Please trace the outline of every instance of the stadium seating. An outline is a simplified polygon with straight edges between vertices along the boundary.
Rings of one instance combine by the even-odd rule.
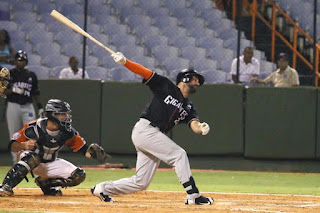
[[[61,50],[60,45],[59,45],[55,43],[39,43],[35,45],[36,47],[34,51],[35,52],[39,55],[43,57],[53,54],[60,54],[61,52]]]
[[[202,48],[200,48],[192,46],[189,46],[181,48],[181,57],[189,60],[192,61],[203,58],[205,58],[207,57],[207,53],[206,49]]]
[[[160,45],[156,46],[152,49],[152,54],[157,60],[161,65],[166,59],[167,59],[171,57],[176,58],[180,55],[179,49],[175,47],[171,46]]]
[[[134,61],[141,64],[145,67],[149,69],[154,69],[157,65],[155,59],[147,56],[136,56],[132,58],[132,61]]]
[[[217,70],[219,67],[218,62],[214,60],[208,59],[203,58],[203,59],[194,60],[192,63],[192,67],[197,70],[199,71],[206,70]]]
[[[144,56],[145,52],[145,49],[143,47],[136,45],[123,45],[118,47],[119,51],[123,53],[126,57],[130,59],[131,58],[138,56]]]
[[[159,8],[163,5],[161,5],[161,1],[157,0],[147,0],[149,1],[141,0],[136,0],[137,5],[136,6],[145,10],[153,9],[155,8]]]
[[[205,80],[205,84],[217,84],[222,83],[222,84],[227,82],[227,73],[221,71],[215,70],[206,70],[199,73],[202,74],[204,76]]]
[[[88,66],[90,65],[86,66],[85,71],[87,71],[88,74],[90,79],[104,80],[108,80],[109,78],[109,70],[105,68],[96,66]]]
[[[46,66],[32,65],[28,65],[27,68],[28,70],[32,71],[36,74],[38,79],[48,79],[49,77],[49,68],[45,67]]]
[[[109,80],[118,81],[138,81],[138,77],[137,79],[136,74],[128,70],[126,67],[122,66],[118,66],[114,68],[113,68],[110,70],[111,74],[111,79]]]

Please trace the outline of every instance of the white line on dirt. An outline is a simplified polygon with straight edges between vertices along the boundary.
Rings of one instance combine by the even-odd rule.
[[[257,196],[255,195],[270,196],[287,196],[304,197],[313,197],[320,198],[320,196],[318,195],[304,195],[286,194],[276,194],[258,193],[241,193],[223,192],[200,192],[202,193],[219,194],[239,195],[252,195]],[[155,192],[164,193],[162,192],[171,193],[186,193],[183,191],[173,191],[155,190],[145,190],[148,192]],[[68,188],[68,190],[84,190],[88,191],[90,189],[72,188]],[[19,189],[37,190],[40,188],[20,188]]]
[[[265,210],[252,209],[246,208],[234,208],[231,210],[244,211],[257,212],[272,213],[285,213],[287,212],[279,211]]]

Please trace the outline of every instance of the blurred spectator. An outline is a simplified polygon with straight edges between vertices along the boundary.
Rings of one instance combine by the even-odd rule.
[[[34,99],[38,108],[38,114],[40,118],[44,111],[42,105],[40,101],[40,92],[38,84],[38,80],[35,73],[24,68],[28,62],[27,52],[20,50],[15,54],[15,59],[16,67],[10,70],[10,76],[11,78],[8,86],[4,93],[7,97],[7,109],[6,113],[9,132],[10,137],[14,138],[19,130],[23,127],[23,125],[31,121],[36,119],[35,111],[33,104],[33,99]],[[12,152],[13,162],[15,163],[17,159],[17,153]]]
[[[62,69],[59,76],[60,79],[82,79],[83,71],[83,69],[78,67],[79,63],[77,57],[73,56],[69,58],[69,65],[70,67]],[[85,70],[85,78],[88,79],[89,79],[89,76],[87,72]]]
[[[260,63],[257,59],[253,57],[253,53],[254,51],[253,47],[246,47],[242,56],[239,57],[240,61],[239,68],[239,76],[237,80],[237,58],[234,59],[231,66],[231,71],[232,79],[234,83],[245,83],[243,84],[249,83],[251,78],[253,77],[257,77],[260,73]]]
[[[14,58],[15,52],[10,42],[10,38],[9,34],[6,30],[2,29],[0,31],[0,65],[5,66],[12,64],[14,64]]]
[[[279,68],[274,72],[269,75],[269,76],[262,80],[257,78],[258,77],[253,77],[250,82],[255,82],[263,84],[273,83],[275,88],[276,87],[292,87],[300,85],[299,81],[299,77],[297,71],[289,66],[288,63],[288,58],[287,54],[283,53],[280,53],[278,57],[277,63]]]

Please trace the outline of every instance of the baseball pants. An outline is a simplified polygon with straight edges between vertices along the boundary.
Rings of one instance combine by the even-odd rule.
[[[148,120],[141,118],[134,127],[132,133],[132,141],[137,151],[136,173],[131,177],[109,182],[109,181],[100,183],[104,195],[118,195],[132,193],[146,189],[149,185],[159,165],[160,161],[162,161],[169,165],[174,167],[180,183],[188,182],[191,175],[192,176],[187,155],[185,151],[156,127],[151,126]]]
[[[57,159],[51,162],[45,163],[40,163],[38,167],[36,167],[33,171],[34,174],[38,175],[43,178],[62,178],[66,179],[70,177],[73,171],[77,169],[77,167],[71,163],[63,159],[59,158],[57,158]],[[31,151],[25,151],[20,154],[20,159],[24,156],[30,152]]]
[[[6,114],[7,121],[9,133],[9,134],[10,139],[12,137],[14,133],[18,132],[24,125],[25,124],[31,121],[36,119],[35,112],[34,108],[32,103],[30,103],[23,105],[11,102],[8,102]],[[13,162],[14,164],[17,160],[17,153],[15,152],[11,152],[13,158]]]

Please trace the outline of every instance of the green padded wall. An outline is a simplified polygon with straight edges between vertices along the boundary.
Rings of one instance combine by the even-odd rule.
[[[50,99],[54,98],[61,99],[68,102],[71,106],[73,120],[72,125],[89,144],[94,142],[99,143],[100,141],[100,122],[101,112],[100,108],[101,98],[101,81],[95,80],[84,80],[40,80],[39,87],[40,85],[42,103],[45,104]]]
[[[103,83],[102,115],[101,125],[102,125],[101,137],[103,146],[107,152],[114,153],[132,154],[137,152],[136,151],[131,141],[131,132],[134,125],[138,120],[145,107],[149,102],[151,100],[152,94],[148,86],[146,86],[141,83],[130,83],[108,82]]]
[[[174,141],[186,150],[188,154],[204,155],[219,154],[237,154],[242,155],[243,151],[243,106],[242,102],[243,92],[243,87],[238,85],[204,85],[198,89],[197,93],[189,96],[189,98],[195,106],[198,112],[199,117],[202,122],[206,122],[210,125],[211,129],[208,135],[204,136],[196,134],[186,125],[182,124],[175,127],[173,131],[173,137]]]
[[[289,159],[315,159],[315,139],[316,89],[304,87],[294,88],[260,88],[249,88],[247,91],[247,97],[245,119],[245,157],[266,158]]]
[[[320,111],[319,113],[320,107],[320,89],[317,89],[317,107],[316,105],[317,111],[317,124],[316,129],[317,133],[316,138],[316,158],[319,159],[320,159]]]

